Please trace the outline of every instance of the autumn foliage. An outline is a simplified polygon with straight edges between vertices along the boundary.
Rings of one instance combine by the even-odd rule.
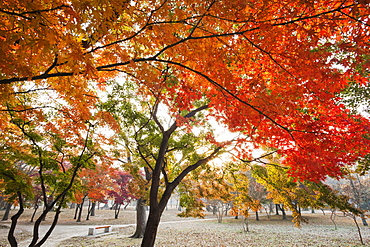
[[[85,139],[79,136],[93,126],[109,128],[116,132],[121,131],[108,109],[100,110],[99,105],[111,88],[108,83],[114,80],[136,85],[144,103],[154,98],[169,109],[171,115],[177,119],[173,129],[195,122],[186,114],[197,109],[206,110],[208,115],[205,120],[214,119],[231,131],[242,133],[235,142],[234,156],[247,161],[253,149],[267,146],[276,149],[283,158],[282,165],[289,167],[289,174],[297,179],[317,181],[324,180],[326,176],[341,177],[344,164],[350,165],[369,152],[369,120],[360,115],[352,114],[342,103],[341,92],[350,84],[368,85],[370,7],[368,1],[339,0],[317,1],[242,1],[211,0],[203,1],[154,0],[132,1],[104,0],[100,1],[60,0],[5,0],[0,3],[0,113],[1,145],[16,148],[21,142],[21,126],[29,128],[29,121],[36,127],[26,133],[45,131],[53,133],[71,145],[83,147]],[[98,142],[113,144],[104,134],[97,134]],[[14,162],[9,151],[6,157],[8,164]],[[159,158],[157,171],[164,164]],[[207,139],[217,145],[212,135]],[[3,176],[9,171],[1,171]]]
[[[361,72],[368,68],[368,6],[366,1],[302,1],[298,6],[296,1],[271,2],[267,1],[200,1],[167,1],[127,2],[105,1],[100,3],[80,1],[34,1],[30,2],[6,0],[1,3],[1,48],[4,55],[0,58],[3,107],[7,104],[18,85],[33,81],[36,87],[46,87],[57,91],[61,97],[72,105],[77,113],[86,118],[88,106],[94,100],[95,90],[88,84],[94,80],[99,87],[104,87],[104,81],[123,72],[142,85],[157,93],[165,88],[160,97],[172,97],[176,102],[172,109],[190,109],[194,100],[204,97],[209,99],[210,110],[219,121],[226,123],[231,131],[242,131],[253,144],[282,148],[280,152],[287,157],[283,163],[292,167],[291,174],[297,177],[322,180],[326,175],[337,176],[341,174],[340,168],[342,163],[351,163],[366,153],[367,141],[363,137],[368,131],[366,120],[359,116],[350,116],[336,96],[351,81],[365,83],[366,79]]]

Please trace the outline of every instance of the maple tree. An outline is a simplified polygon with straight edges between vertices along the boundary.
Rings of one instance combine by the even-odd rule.
[[[115,84],[106,105],[117,118],[122,128],[118,141],[123,140],[126,148],[132,152],[132,161],[127,163],[134,170],[144,166],[149,176],[141,179],[147,183],[146,197],[149,201],[149,214],[142,242],[142,246],[153,246],[160,218],[171,195],[187,174],[198,168],[203,168],[208,162],[216,157],[227,144],[217,143],[212,137],[212,130],[205,118],[207,106],[200,100],[194,103],[199,106],[189,111],[180,111],[176,118],[170,115],[166,106],[160,103],[159,97],[140,96],[134,88],[127,90],[131,86]],[[134,172],[129,171],[135,177]]]
[[[127,204],[125,205],[127,205],[133,200],[138,199],[131,193],[130,188],[130,183],[132,182],[133,178],[128,172],[120,171],[117,170],[113,175],[114,179],[114,183],[113,188],[109,190],[108,195],[114,199],[115,217],[116,220],[118,217],[121,205]]]
[[[3,55],[0,59],[1,111],[7,110],[19,92],[19,87],[29,86],[26,91],[53,90],[69,107],[63,109],[78,121],[80,129],[91,116],[91,110],[97,100],[96,88],[105,86],[107,80],[122,74],[143,88],[138,91],[144,95],[153,93],[166,103],[174,116],[181,110],[197,109],[193,104],[197,99],[206,98],[208,109],[216,120],[227,126],[232,131],[241,131],[246,137],[237,149],[239,158],[247,158],[251,148],[262,146],[276,147],[284,158],[283,163],[291,168],[289,174],[299,179],[323,180],[327,175],[337,177],[342,175],[343,164],[353,164],[357,158],[368,154],[369,140],[365,138],[369,129],[368,120],[359,115],[353,115],[340,103],[341,97],[338,93],[348,86],[349,82],[365,84],[367,80],[369,40],[369,3],[365,1],[336,0],[320,1],[251,1],[227,1],[219,0],[197,1],[164,1],[151,0],[122,2],[113,0],[93,1],[77,1],[5,0],[0,3],[0,48]],[[8,129],[9,116],[1,114],[0,130]],[[109,114],[100,115],[112,123]],[[158,94],[165,87],[166,93]]]
[[[362,135],[367,132],[367,123],[359,116],[349,116],[342,105],[336,103],[336,94],[345,88],[349,81],[364,82],[367,78],[358,70],[366,71],[370,62],[365,58],[368,51],[368,18],[369,10],[367,1],[331,1],[303,2],[298,6],[295,1],[273,2],[238,1],[234,2],[212,0],[199,2],[187,1],[147,1],[119,3],[107,0],[101,3],[73,1],[68,2],[60,1],[43,2],[3,1],[0,7],[2,18],[2,49],[6,55],[1,58],[1,79],[3,99],[14,90],[14,85],[32,80],[37,85],[41,85],[57,90],[68,102],[78,105],[77,109],[86,114],[81,104],[94,94],[87,82],[95,79],[100,84],[122,72],[154,89],[162,83],[172,84],[171,91],[175,93],[180,107],[189,108],[192,98],[205,94],[210,100],[214,114],[232,130],[237,131],[241,130],[257,144],[275,147],[286,146],[281,152],[289,157],[284,162],[292,167],[291,173],[298,177],[316,179],[323,179],[325,175],[337,176],[341,173],[339,164],[352,162],[367,151]],[[168,70],[175,71],[177,79],[170,82],[163,82],[163,76]],[[346,70],[340,69],[338,65],[342,65]],[[353,147],[356,151],[348,152]]]
[[[38,175],[36,182],[40,184],[42,195],[42,199],[44,206],[43,212],[34,223],[33,236],[30,246],[37,246],[43,244],[51,233],[57,221],[61,209],[65,204],[69,195],[70,190],[76,177],[78,169],[88,162],[90,158],[88,152],[82,151],[80,155],[67,157],[72,163],[67,163],[58,157],[59,152],[51,152],[44,148],[41,143],[42,139],[35,139],[40,137],[34,132],[28,132],[27,127],[22,121],[17,123],[31,143],[31,147],[34,148],[35,154],[29,154],[28,162],[30,166],[36,166]],[[12,222],[8,237],[11,246],[17,246],[17,244],[14,232],[18,219],[23,212],[24,204],[24,200],[32,198],[32,187],[30,177],[18,170],[10,164],[7,166],[3,167],[2,178],[8,177],[13,182],[8,182],[7,185],[12,190],[7,192],[13,199],[18,201],[19,209],[17,213],[11,217]],[[55,206],[56,208],[53,223],[45,235],[39,240],[39,227],[43,219]],[[65,154],[69,151],[63,147]],[[15,173],[11,173],[12,169]],[[22,174],[22,178],[18,177]],[[55,142],[50,144],[55,144]]]
[[[8,239],[11,246],[17,246],[17,241],[14,233],[16,228],[18,219],[24,211],[27,200],[35,198],[35,203],[41,200],[43,207],[42,212],[33,223],[33,235],[29,246],[41,246],[51,234],[58,220],[61,209],[72,196],[76,179],[81,168],[92,167],[96,161],[94,156],[104,156],[98,143],[93,145],[94,141],[99,139],[100,143],[104,144],[104,139],[94,132],[92,121],[99,121],[99,112],[94,117],[90,114],[91,122],[72,115],[73,107],[67,104],[60,104],[54,100],[57,95],[46,91],[32,90],[32,84],[27,84],[22,86],[18,85],[15,92],[5,101],[5,108],[1,109],[0,115],[2,127],[1,158],[0,178],[2,186],[2,193],[6,195],[9,202],[19,204],[19,211],[11,217],[11,227],[8,233]],[[54,220],[46,233],[40,236],[39,228],[42,221],[54,208]],[[50,93],[49,97],[44,97]]]
[[[104,202],[107,198],[115,185],[113,180],[116,179],[116,174],[117,170],[111,167],[111,161],[107,159],[102,160],[93,167],[84,168],[79,172],[77,181],[75,185],[79,188],[75,190],[74,198],[74,202],[77,203],[76,212],[74,217],[79,223],[81,220],[83,205],[87,198],[89,202],[87,215],[85,220],[89,220],[90,215],[94,217],[94,213],[95,207],[97,202]]]
[[[285,211],[284,207],[289,208],[293,214],[293,221],[296,226],[300,226],[301,221],[305,222],[305,219],[301,217],[300,207],[307,208],[307,207],[316,208],[323,208],[327,206],[334,209],[338,209],[344,212],[350,212],[356,215],[361,215],[362,211],[358,208],[350,203],[347,197],[339,194],[330,187],[322,182],[313,182],[308,180],[302,181],[295,181],[295,178],[289,177],[287,167],[281,166],[281,157],[275,152],[270,152],[264,157],[266,164],[265,166],[257,165],[252,166],[252,174],[256,179],[256,181],[262,184],[268,192],[268,197],[272,199],[275,204],[278,204],[283,213],[284,220],[285,218]]]
[[[234,200],[233,206],[233,210],[232,212],[234,216],[242,215],[246,222],[246,218],[250,216],[249,210],[255,213],[256,220],[259,221],[259,216],[258,212],[264,207],[263,205],[266,201],[266,190],[261,184],[257,183],[256,179],[251,175],[251,171],[249,169],[248,171],[240,172],[235,176],[234,175],[234,180],[235,186],[237,190],[237,195]],[[269,213],[267,216],[269,217]]]
[[[216,167],[211,164],[206,164],[200,169],[194,171],[185,178],[179,186],[180,206],[186,210],[177,215],[184,217],[193,217],[204,218],[205,214],[203,212],[205,207],[210,209],[217,218],[219,223],[221,223],[224,215],[227,215],[228,210],[231,208],[232,201],[234,197],[233,194],[235,190],[232,183],[230,183],[230,174],[225,168]]]

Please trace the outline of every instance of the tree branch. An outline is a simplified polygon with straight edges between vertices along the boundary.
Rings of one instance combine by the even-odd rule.
[[[216,38],[223,37],[236,36],[243,35],[247,33],[253,31],[258,30],[261,28],[258,26],[246,30],[234,32],[226,33],[215,34],[200,36],[196,37],[192,36],[182,39],[165,47],[154,55],[150,57],[144,58],[140,58],[118,63],[109,64],[96,67],[96,71],[106,71],[119,66],[124,66],[129,64],[132,62],[136,63],[140,62],[151,61],[160,61],[156,58],[167,50],[173,47],[188,41],[193,40],[199,40]],[[60,72],[49,74],[44,73],[40,75],[35,76],[21,77],[16,77],[5,79],[0,79],[0,84],[9,84],[13,82],[21,81],[38,80],[56,77],[62,77],[71,76],[85,73],[82,71],[78,73],[66,72]],[[314,15],[308,16],[301,16],[295,19],[270,25],[274,27],[278,26],[282,26],[291,24],[306,20],[317,18],[321,16],[330,14],[336,12],[341,12],[341,10],[347,9],[355,6],[357,4],[352,4],[345,6],[341,6],[337,8],[319,13]],[[90,51],[90,53],[98,49],[105,48],[112,45],[124,42],[134,37],[130,37],[125,39],[117,41],[101,47],[98,47]],[[139,32],[142,32],[149,23],[149,19],[147,23]]]

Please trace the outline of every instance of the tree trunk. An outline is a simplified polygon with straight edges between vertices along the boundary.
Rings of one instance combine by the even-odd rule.
[[[122,205],[117,203],[114,208],[115,210],[115,219],[118,219],[119,214],[121,206]]]
[[[273,203],[274,202],[270,201],[269,206],[269,215],[271,215],[274,211],[273,207]]]
[[[89,220],[91,214],[91,210],[92,206],[91,205],[91,201],[89,200],[88,206],[88,210],[86,218],[86,220]]]
[[[361,219],[364,226],[368,226],[368,224],[366,220],[366,218],[364,214],[360,214]]]
[[[30,222],[33,222],[34,220],[34,218],[39,207],[37,203],[36,203],[34,207],[34,211],[31,218]]]
[[[268,219],[270,219],[270,215],[271,211],[268,211],[266,206],[265,208],[264,206],[265,212],[266,214]]]
[[[96,202],[94,202],[96,201],[92,202],[91,211],[90,215],[93,216],[95,216],[95,214]]]
[[[151,209],[153,208],[150,208],[150,211],[148,219],[146,226],[146,228],[141,245],[141,247],[153,247],[155,242],[158,228],[159,222],[160,222],[161,212],[158,208]]]
[[[77,205],[78,211],[78,216],[76,222],[81,222],[82,213],[83,205],[84,202],[82,202],[82,203]]]
[[[277,204],[275,204],[276,215],[279,215],[279,205]]]
[[[249,232],[249,226],[248,217],[242,216],[243,222],[243,226],[244,232]]]
[[[255,213],[256,217],[256,221],[259,221],[259,215],[257,210]]]
[[[12,247],[17,247],[18,245],[16,239],[14,235],[15,227],[16,229],[17,222],[19,218],[22,214],[24,212],[23,201],[22,197],[20,192],[18,192],[19,204],[19,209],[17,213],[11,217],[11,222],[12,220],[11,226],[8,233],[8,240],[11,246]]]
[[[76,204],[75,207],[75,211],[74,218],[72,219],[77,219],[77,215],[79,211],[80,204]]]
[[[55,213],[53,221],[50,227],[38,243],[37,241],[39,238],[39,229],[41,222],[40,218],[45,218],[45,216],[48,212],[50,212],[53,207],[49,207],[42,213],[45,214],[45,215],[41,215],[36,221],[34,225],[34,228],[33,239],[29,247],[39,247],[43,245],[49,237],[57,224],[63,203],[61,203],[56,210]],[[64,200],[64,195],[61,199],[61,202],[65,201]]]
[[[222,223],[223,217],[223,210],[222,206],[219,206],[217,209],[217,217],[218,223]]]
[[[4,215],[3,216],[2,221],[4,221],[8,220],[12,204],[8,202],[6,202],[5,211]]]
[[[286,220],[287,219],[286,214],[286,212],[284,208],[284,205],[280,205],[282,206],[279,205],[279,207],[282,212],[283,218],[283,220]]]
[[[136,211],[136,229],[135,233],[130,237],[135,238],[143,238],[145,232],[146,226],[147,214],[146,216],[145,201],[141,198],[139,198],[137,202]]]

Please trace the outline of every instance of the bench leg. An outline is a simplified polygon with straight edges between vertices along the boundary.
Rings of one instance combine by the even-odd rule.
[[[95,233],[96,229],[94,228],[89,228],[88,235],[95,235]]]
[[[111,226],[104,229],[105,234],[106,233],[112,232],[111,231],[112,226],[111,228]]]

